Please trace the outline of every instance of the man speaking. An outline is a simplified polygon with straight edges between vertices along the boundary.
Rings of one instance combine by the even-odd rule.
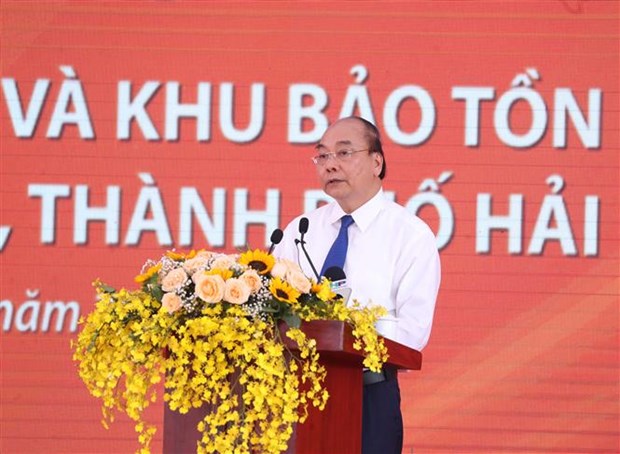
[[[433,233],[424,222],[384,196],[382,182],[386,172],[385,158],[378,130],[370,122],[358,117],[349,117],[339,120],[330,126],[316,146],[316,155],[312,158],[322,187],[335,201],[293,220],[285,229],[283,241],[274,249],[274,255],[298,262],[308,276],[325,275],[327,270],[342,268],[353,298],[362,304],[380,305],[386,308],[389,317],[394,319],[394,329],[384,333],[385,337],[420,351],[428,343],[440,279],[440,262]],[[362,442],[362,453],[401,453],[403,441],[403,424],[400,406],[400,394],[396,371],[385,367],[381,373],[364,371]],[[299,240],[301,226],[305,237]]]

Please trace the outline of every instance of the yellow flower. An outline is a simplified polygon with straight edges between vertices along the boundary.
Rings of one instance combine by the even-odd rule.
[[[365,366],[377,372],[387,360],[387,350],[375,328],[376,320],[386,313],[382,307],[361,307],[355,300],[349,308],[342,299],[336,299],[327,280],[315,284],[303,276],[296,263],[283,261],[276,267],[272,255],[256,250],[242,256],[218,254],[205,251],[183,254],[171,251],[164,260],[167,277],[163,275],[161,261],[138,277],[144,283],[159,277],[163,288],[143,286],[142,291],[116,290],[98,281],[94,284],[99,295],[94,309],[80,324],[81,330],[76,341],[72,343],[73,357],[79,364],[78,372],[91,394],[101,400],[104,426],[113,421],[118,409],[134,421],[141,452],[147,453],[156,428],[146,421],[148,406],[156,401],[158,384],[164,380],[164,400],[172,411],[185,413],[204,404],[214,409],[197,424],[201,437],[197,447],[198,452],[254,452],[279,453],[286,450],[294,425],[308,419],[310,407],[324,410],[329,394],[325,388],[326,370],[320,363],[316,340],[308,337],[299,329],[289,328],[285,335],[299,346],[292,357],[285,355],[282,339],[272,331],[279,316],[268,312],[250,313],[251,305],[241,304],[259,291],[258,300],[263,300],[267,289],[261,289],[262,283],[270,280],[269,291],[275,299],[291,304],[290,312],[303,320],[341,320],[351,325],[355,348],[363,352]],[[186,282],[189,274],[195,283],[196,301],[183,307],[179,286]],[[183,263],[169,267],[171,260],[179,260]],[[223,301],[236,304],[208,304]],[[156,262],[148,261],[145,269]]]
[[[139,275],[134,278],[134,281],[141,284],[142,283],[146,282],[148,280],[157,273],[158,273],[162,266],[162,265],[163,264],[159,263],[155,265],[150,267],[146,272]]]
[[[337,295],[332,291],[331,286],[329,281],[324,279],[319,283],[315,283],[313,282],[311,291],[317,295],[317,297],[323,301],[329,301],[335,298]]]
[[[192,249],[190,252],[186,253],[179,252],[175,251],[167,251],[165,255],[169,258],[176,261],[190,259],[196,256],[197,252],[196,251]]]
[[[275,262],[275,258],[271,255],[263,251],[257,249],[253,251],[248,251],[241,255],[239,259],[239,263],[247,266],[256,270],[258,273],[263,275],[268,273],[273,267]]]
[[[221,276],[224,281],[226,281],[231,278],[233,277],[233,271],[229,269],[217,268],[215,268],[204,272],[205,275],[217,275]]]
[[[279,278],[272,278],[269,288],[270,291],[275,298],[281,301],[291,303],[295,303],[301,294],[300,292],[295,289],[287,283],[283,281]]]

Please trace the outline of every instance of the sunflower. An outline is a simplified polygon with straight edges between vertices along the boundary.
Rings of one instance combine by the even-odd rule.
[[[283,302],[292,303],[297,303],[297,300],[301,294],[300,292],[295,289],[287,283],[279,278],[273,278],[270,283],[269,288],[270,292],[275,298]]]
[[[259,274],[264,275],[268,273],[274,266],[275,260],[273,256],[265,252],[258,249],[253,250],[255,251],[248,251],[242,254],[239,259],[239,263],[247,266],[257,271]]]
[[[138,283],[143,283],[147,281],[158,272],[162,268],[162,264],[161,262],[153,266],[149,267],[147,271],[139,275],[134,278],[134,281]]]
[[[190,259],[196,256],[197,252],[196,251],[192,249],[190,252],[186,253],[179,252],[172,250],[167,251],[165,255],[169,258],[176,261]]]

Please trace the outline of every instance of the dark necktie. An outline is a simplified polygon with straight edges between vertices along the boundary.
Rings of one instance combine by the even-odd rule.
[[[337,237],[329,250],[321,271],[322,276],[328,268],[335,266],[342,268],[344,267],[348,245],[348,228],[354,222],[352,216],[346,215],[341,218],[341,223],[340,230]]]

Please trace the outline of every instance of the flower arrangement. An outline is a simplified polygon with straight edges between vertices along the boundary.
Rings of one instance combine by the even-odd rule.
[[[117,290],[99,281],[94,282],[98,297],[95,309],[87,317],[73,347],[80,375],[92,395],[102,400],[103,426],[113,421],[115,409],[124,412],[134,421],[141,452],[147,452],[156,427],[143,421],[143,411],[157,399],[156,385],[164,380],[164,398],[170,409],[182,413],[206,405],[210,410],[198,426],[201,436],[197,452],[255,452],[278,453],[286,450],[295,423],[303,423],[307,417],[309,404],[323,410],[329,396],[324,384],[326,371],[320,363],[315,340],[307,337],[300,328],[301,322],[322,319],[338,320],[351,323],[356,341],[354,347],[365,351],[364,366],[378,371],[387,359],[387,350],[374,328],[375,321],[386,312],[379,307],[346,306],[344,301],[332,291],[328,279],[317,282],[307,278],[297,264],[273,256],[259,249],[229,256],[203,250],[184,253],[169,251],[158,261],[148,260],[135,280],[142,286],[139,290]],[[298,348],[291,352],[284,342],[283,335],[295,342]]]

